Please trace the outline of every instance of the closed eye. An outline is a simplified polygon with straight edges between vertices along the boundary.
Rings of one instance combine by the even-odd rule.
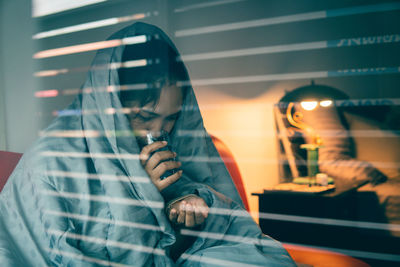
[[[155,116],[154,116],[142,113],[143,112],[141,112],[137,114],[138,118],[139,118],[145,121],[148,121],[153,119],[157,117]]]
[[[166,116],[166,119],[172,121],[176,120],[179,116],[180,115],[180,111],[178,112],[168,116],[167,118]]]

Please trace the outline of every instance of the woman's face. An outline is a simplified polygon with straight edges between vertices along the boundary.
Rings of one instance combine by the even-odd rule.
[[[175,85],[171,85],[163,88],[161,91],[160,98],[156,105],[152,102],[140,107],[137,103],[131,102],[132,112],[130,118],[130,124],[135,133],[140,142],[146,140],[146,134],[150,133],[155,137],[159,137],[162,130],[170,133],[180,113],[182,104],[182,90]]]

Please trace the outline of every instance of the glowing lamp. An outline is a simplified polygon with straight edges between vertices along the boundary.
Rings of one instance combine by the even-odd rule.
[[[321,107],[328,107],[332,105],[333,101],[331,100],[321,100],[323,101],[319,101],[321,102],[319,103]]]
[[[318,104],[318,102],[316,101],[302,101],[300,104],[302,108],[308,111],[310,111],[316,108]]]

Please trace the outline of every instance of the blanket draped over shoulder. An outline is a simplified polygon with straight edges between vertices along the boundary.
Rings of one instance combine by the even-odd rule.
[[[177,266],[295,266],[292,260],[280,243],[262,234],[258,226],[245,210],[231,178],[205,129],[193,90],[188,79],[181,83],[189,89],[185,95],[181,112],[170,135],[171,145],[178,155],[177,160],[182,161],[183,177],[160,193],[154,185],[140,163],[138,156],[140,150],[126,115],[122,111],[118,72],[126,43],[139,40],[145,46],[147,40],[157,38],[165,42],[176,51],[170,39],[157,27],[142,23],[136,23],[113,34],[109,39],[121,44],[115,47],[99,50],[79,94],[71,105],[59,115],[45,131],[45,135],[38,139],[24,155],[0,195],[0,266]],[[195,194],[203,198],[210,208],[210,213],[201,230],[185,229],[182,234],[196,236],[195,242],[174,262],[170,256],[170,246],[176,242],[176,233],[165,213],[165,203],[189,194]],[[156,64],[156,59],[147,59],[148,63]]]

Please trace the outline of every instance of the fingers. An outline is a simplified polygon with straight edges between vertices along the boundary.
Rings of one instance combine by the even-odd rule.
[[[195,218],[194,209],[191,204],[187,204],[185,208],[186,208],[185,221],[185,226],[188,227],[192,227],[196,225],[195,222]]]
[[[146,168],[149,170],[153,170],[159,163],[168,159],[174,159],[172,158],[176,157],[176,153],[171,151],[157,151],[159,152],[155,152],[148,160],[146,164]]]
[[[182,172],[177,172],[169,176],[162,180],[160,178],[165,172],[169,170],[178,169],[182,164],[177,161],[164,161],[176,157],[176,153],[168,150],[156,151],[166,146],[168,142],[164,141],[158,141],[144,147],[143,148],[139,156],[140,161],[149,176],[159,191],[161,191],[171,184],[175,182],[182,176]]]
[[[168,170],[176,169],[180,167],[181,166],[181,162],[175,161],[164,161],[166,162],[161,162],[153,171],[154,176],[160,177],[161,176]]]
[[[208,216],[209,208],[205,202],[202,198],[197,198],[194,200],[196,204],[195,205],[195,221],[197,225],[202,224],[204,221]]]
[[[169,213],[169,220],[172,222],[176,222],[177,216],[178,218],[178,213],[176,209],[174,208],[172,208]]]
[[[179,214],[176,221],[178,225],[179,224],[184,224],[185,222],[186,215],[185,208],[186,202],[184,201],[182,201],[179,206]]]
[[[161,191],[170,185],[174,183],[180,178],[181,178],[183,171],[181,170],[169,176],[162,180],[155,181],[156,185],[159,189]]]
[[[204,218],[206,218],[208,217],[209,209],[208,205],[205,202],[201,197],[191,197],[190,199],[186,199],[187,201],[196,207],[195,212],[199,217],[200,215]]]
[[[206,218],[208,217],[209,209],[207,205],[203,199],[199,197],[188,197],[181,201],[174,204],[169,212],[168,216],[171,222],[179,225],[183,225],[186,227],[194,227],[203,224]]]
[[[194,213],[195,221],[196,225],[199,225],[203,223],[205,219],[205,218],[202,212],[201,213],[201,208],[197,206],[195,206],[194,209]]]
[[[165,141],[158,141],[148,145],[144,146],[140,154],[139,153],[139,158],[141,162],[142,165],[145,165],[150,156],[151,153],[167,145],[167,142]]]
[[[205,203],[199,207],[200,212],[204,218],[207,218],[208,217],[209,209],[209,208]]]

